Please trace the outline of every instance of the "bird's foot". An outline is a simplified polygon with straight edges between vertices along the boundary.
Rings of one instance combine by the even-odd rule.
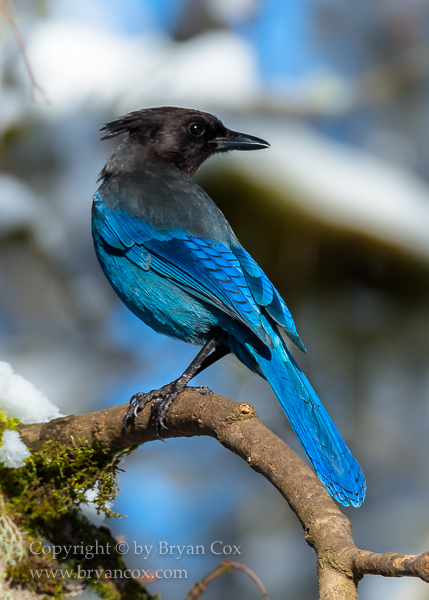
[[[164,421],[169,408],[178,395],[186,389],[198,392],[204,396],[213,392],[207,386],[193,387],[191,386],[187,387],[185,383],[180,378],[160,388],[147,393],[139,392],[133,395],[130,400],[130,405],[124,417],[123,422],[124,429],[128,430],[129,423],[134,421],[137,417],[138,412],[142,411],[147,404],[151,401],[151,415],[155,421],[156,433],[158,438],[164,441],[160,434],[161,429],[167,429]]]

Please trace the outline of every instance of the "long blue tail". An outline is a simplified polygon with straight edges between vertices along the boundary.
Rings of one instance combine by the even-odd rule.
[[[332,496],[344,506],[359,506],[364,502],[366,483],[362,470],[342,439],[337,429],[308,381],[289,352],[280,336],[273,331],[274,349],[260,354],[253,345],[245,343],[245,347],[258,364],[263,374],[275,392],[285,413],[301,443],[317,474]]]

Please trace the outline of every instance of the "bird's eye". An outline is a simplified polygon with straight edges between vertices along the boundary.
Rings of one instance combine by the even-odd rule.
[[[190,134],[196,137],[198,137],[204,134],[205,130],[205,128],[203,124],[198,122],[196,122],[189,125],[188,130]]]

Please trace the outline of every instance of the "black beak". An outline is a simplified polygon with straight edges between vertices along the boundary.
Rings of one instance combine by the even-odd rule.
[[[219,136],[209,142],[209,143],[214,145],[216,151],[243,150],[256,150],[270,147],[269,143],[257,137],[237,132],[227,129],[224,136]]]

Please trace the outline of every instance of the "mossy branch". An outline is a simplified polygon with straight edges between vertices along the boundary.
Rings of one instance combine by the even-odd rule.
[[[368,573],[391,577],[414,576],[428,582],[429,576],[428,565],[429,555],[415,556],[406,556],[390,553],[378,554],[358,549],[353,541],[351,523],[331,498],[323,485],[312,471],[288,446],[261,423],[252,405],[246,402],[238,404],[218,395],[202,396],[194,391],[187,391],[178,397],[168,413],[166,438],[206,435],[215,438],[224,446],[239,456],[253,469],[261,474],[279,490],[297,516],[304,530],[306,542],[317,551],[320,599],[341,600],[357,598],[357,584]],[[122,419],[127,407],[123,405],[79,416],[69,416],[46,423],[26,426],[22,430],[22,438],[31,450],[36,450],[48,440],[55,440],[69,446],[73,439],[84,439],[88,443],[117,452],[157,439],[148,406],[139,416],[128,433],[122,428]]]

